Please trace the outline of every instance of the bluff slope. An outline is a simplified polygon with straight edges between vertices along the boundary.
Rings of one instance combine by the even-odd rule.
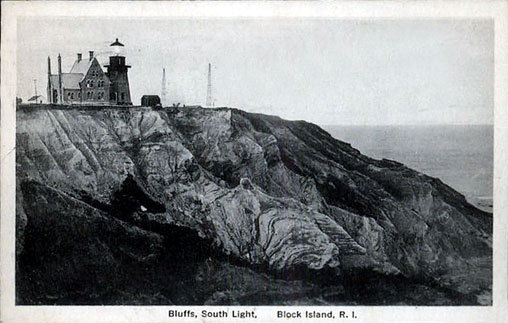
[[[285,303],[284,287],[291,293],[288,280],[304,291],[295,302],[312,303],[327,284],[347,289],[335,296],[332,302],[348,302],[347,279],[359,274],[408,280],[472,303],[490,303],[492,216],[468,204],[464,197],[440,181],[410,169],[395,161],[371,159],[349,145],[334,138],[317,126],[303,121],[288,121],[272,116],[248,113],[234,109],[177,108],[158,110],[148,108],[81,110],[20,107],[17,112],[17,234],[18,302],[23,303],[119,303],[146,296],[145,303],[184,302],[226,302]],[[264,301],[255,301],[247,295],[261,293],[245,287],[245,281],[224,292],[210,291],[209,299],[198,299],[195,295],[179,301],[177,296],[158,298],[148,291],[118,291],[125,282],[115,274],[128,269],[124,277],[145,277],[141,287],[161,281],[156,273],[186,272],[187,286],[196,286],[204,276],[217,278],[211,285],[224,284],[217,272],[232,271],[252,281],[264,280],[265,292],[273,296]],[[427,302],[422,299],[408,300],[396,292],[392,302]],[[188,269],[197,260],[207,275]],[[358,303],[377,302],[351,297]]]

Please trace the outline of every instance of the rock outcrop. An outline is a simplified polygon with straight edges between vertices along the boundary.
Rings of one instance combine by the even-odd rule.
[[[302,121],[286,121],[277,117],[248,113],[234,109],[177,108],[158,110],[146,108],[85,110],[42,107],[36,109],[20,108],[17,112],[17,237],[18,259],[35,252],[33,242],[41,239],[52,246],[55,254],[75,259],[61,270],[55,264],[47,270],[36,270],[38,276],[86,269],[89,275],[101,275],[100,269],[88,264],[98,257],[107,264],[106,273],[123,266],[126,258],[148,267],[152,258],[160,258],[159,248],[165,248],[160,239],[171,241],[175,227],[190,230],[211,252],[206,256],[234,260],[260,274],[277,275],[291,270],[297,280],[307,276],[301,272],[326,272],[337,278],[337,284],[349,273],[369,271],[378,275],[402,277],[464,295],[485,295],[491,285],[491,273],[488,265],[492,256],[492,215],[481,211],[470,205],[463,196],[440,181],[410,169],[395,161],[371,159],[349,145],[333,138],[318,126]],[[77,240],[76,250],[61,245],[60,230],[67,241]],[[126,245],[119,245],[105,238],[112,233]],[[79,260],[74,253],[86,248]],[[467,272],[474,272],[476,279],[469,279]],[[73,296],[56,293],[67,299]],[[215,295],[209,301],[225,296]],[[40,258],[40,263],[51,260]]]

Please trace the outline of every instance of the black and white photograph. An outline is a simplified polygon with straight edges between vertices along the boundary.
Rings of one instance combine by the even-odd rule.
[[[140,17],[132,16],[27,15],[16,19],[15,74],[15,181],[15,225],[13,258],[15,306],[163,306],[166,321],[256,321],[255,307],[270,306],[274,311],[273,320],[356,320],[358,313],[339,311],[340,307],[390,306],[493,307],[494,243],[494,202],[495,61],[495,20],[488,17],[375,18],[241,16],[215,17]]]

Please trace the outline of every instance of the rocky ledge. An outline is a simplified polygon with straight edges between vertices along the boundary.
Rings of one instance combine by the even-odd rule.
[[[317,126],[303,121],[287,121],[274,116],[248,113],[234,109],[172,108],[156,110],[145,108],[70,109],[41,106],[35,108],[20,106],[17,112],[16,162],[17,184],[17,303],[22,304],[300,304],[491,304],[492,216],[470,205],[463,196],[439,180],[410,169],[395,161],[371,159],[349,145],[334,138]]]

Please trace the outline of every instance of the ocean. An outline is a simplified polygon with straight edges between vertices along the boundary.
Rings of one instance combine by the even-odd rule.
[[[376,159],[386,158],[400,162],[409,167],[431,176],[436,177],[459,192],[466,196],[469,202],[486,211],[492,212],[493,184],[493,125],[403,126],[340,126],[328,125],[322,127],[334,137],[338,139],[349,143],[363,154]]]

